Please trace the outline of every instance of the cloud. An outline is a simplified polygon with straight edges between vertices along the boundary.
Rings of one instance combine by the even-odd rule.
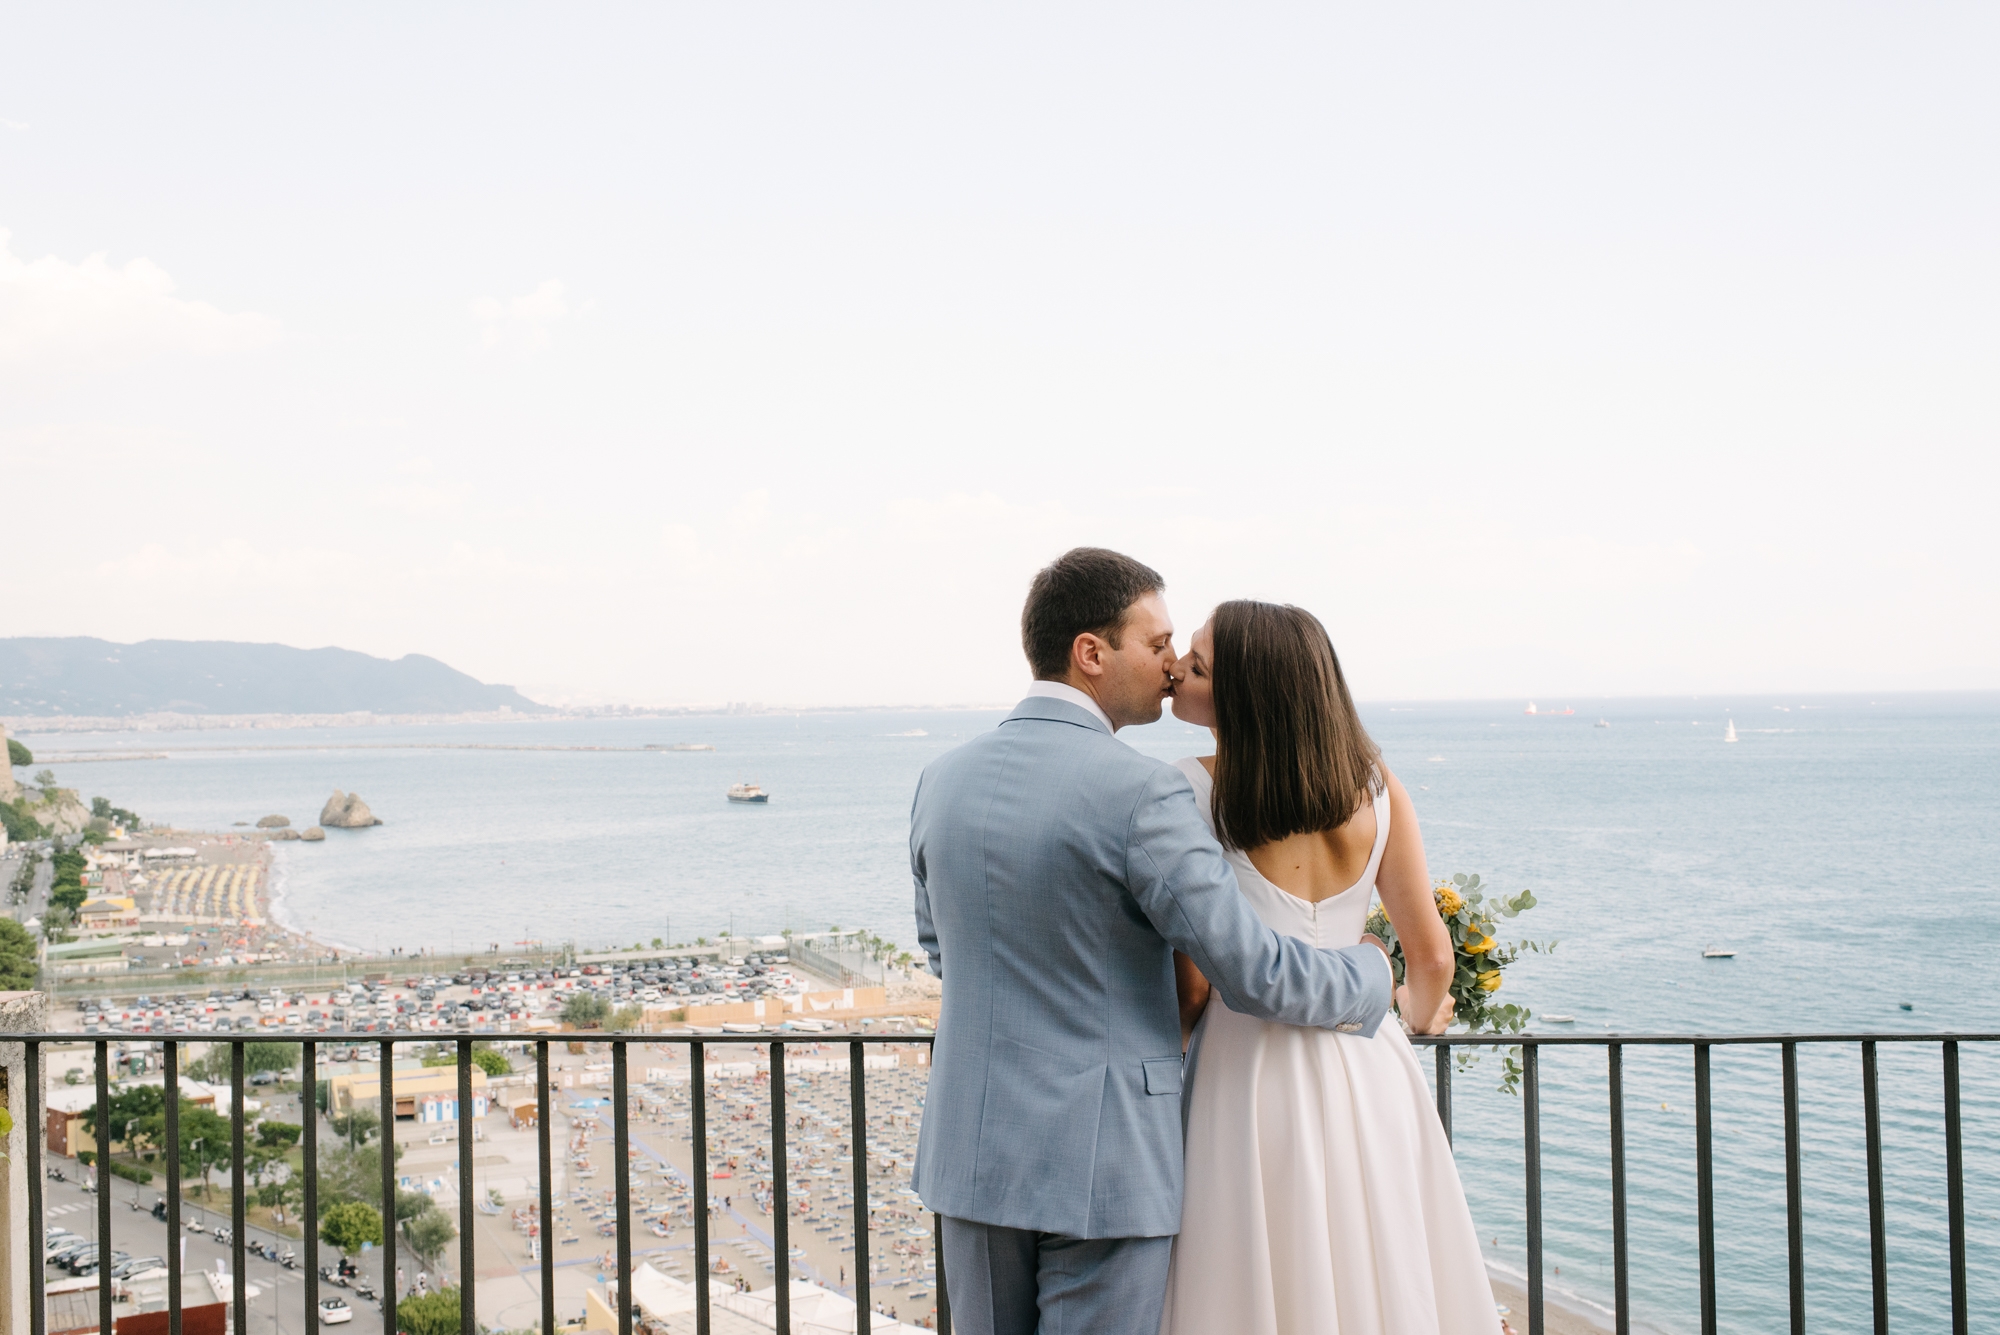
[[[546,351],[554,345],[550,327],[568,318],[572,313],[565,296],[565,285],[558,280],[550,279],[542,282],[529,294],[504,300],[488,297],[473,303],[471,313],[482,322],[481,346],[488,351],[505,351],[523,355]]]
[[[28,123],[15,121],[10,119],[0,118],[0,128],[15,132],[24,132],[30,128]]]
[[[277,321],[257,313],[226,313],[208,303],[176,297],[176,283],[167,272],[146,258],[135,258],[116,268],[100,252],[74,263],[52,255],[28,262],[12,253],[7,230],[0,230],[0,364],[28,363],[40,366],[104,369],[160,355],[210,356],[248,351],[268,345],[280,335]]]

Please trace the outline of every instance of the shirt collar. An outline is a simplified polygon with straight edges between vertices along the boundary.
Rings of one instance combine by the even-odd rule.
[[[1062,682],[1046,680],[1034,680],[1028,689],[1025,698],[1050,698],[1064,701],[1084,709],[1103,723],[1107,730],[1115,734],[1116,727],[1096,701],[1086,693]]]

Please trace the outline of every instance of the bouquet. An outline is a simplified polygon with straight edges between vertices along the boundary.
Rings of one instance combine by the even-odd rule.
[[[1551,953],[1557,943],[1523,940],[1503,945],[1496,936],[1497,920],[1515,918],[1538,903],[1528,889],[1510,897],[1486,897],[1479,874],[1459,874],[1435,884],[1432,896],[1454,946],[1454,971],[1449,991],[1455,1005],[1454,1018],[1472,1032],[1510,1033],[1522,1030],[1532,1015],[1527,1007],[1499,1001],[1503,971],[1525,951]],[[1378,903],[1371,910],[1364,930],[1389,946],[1393,976],[1398,986],[1404,982],[1404,959],[1401,944],[1384,908]],[[1519,1079],[1518,1050],[1512,1050],[1506,1060],[1502,1088],[1515,1089]],[[1461,1048],[1457,1056],[1461,1070],[1477,1062],[1476,1051]]]

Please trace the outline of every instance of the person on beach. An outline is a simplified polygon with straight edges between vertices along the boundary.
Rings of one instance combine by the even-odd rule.
[[[1243,1009],[1208,981],[1197,961],[1178,957],[1183,1029],[1189,1034],[1186,1190],[1161,1335],[1290,1335],[1337,1330],[1343,1335],[1492,1335],[1501,1325],[1464,1193],[1422,1069],[1399,1024],[1365,1035],[1295,1027]],[[1402,1018],[1415,1032],[1441,1033],[1452,1016],[1453,945],[1437,910],[1412,802],[1361,725],[1328,634],[1315,616],[1295,607],[1237,600],[1220,605],[1173,669],[1175,717],[1213,730],[1215,754],[1178,761],[1245,897],[1269,927],[1303,943],[1336,948],[1360,942],[1373,899],[1378,895],[1404,947],[1405,985],[1396,992]]]
[[[1366,943],[1325,950],[1270,928],[1254,911],[1199,808],[1188,774],[1117,743],[1116,729],[1156,721],[1172,688],[1173,634],[1158,573],[1114,551],[1078,547],[1035,576],[1022,616],[1022,641],[1035,679],[1026,699],[998,726],[926,767],[913,800],[910,843],[918,936],[944,992],[913,1180],[925,1206],[942,1216],[944,1270],[955,1327],[972,1335],[1158,1335],[1175,1233],[1182,1227],[1182,1043],[1173,952],[1182,952],[1235,1014],[1372,1038],[1391,1002],[1387,952]]]

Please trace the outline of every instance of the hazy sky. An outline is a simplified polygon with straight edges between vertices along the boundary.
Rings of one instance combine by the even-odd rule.
[[[1147,5],[13,6],[0,62],[0,505],[8,544],[0,634],[247,639],[437,656],[485,679],[588,702],[1001,702],[1019,692],[1018,602],[1036,566],[1076,542],[1114,544],[1160,567],[1184,630],[1223,596],[1298,601],[1328,622],[1360,694],[1374,698],[2000,686],[2000,320],[2000,11],[1973,5]]]

